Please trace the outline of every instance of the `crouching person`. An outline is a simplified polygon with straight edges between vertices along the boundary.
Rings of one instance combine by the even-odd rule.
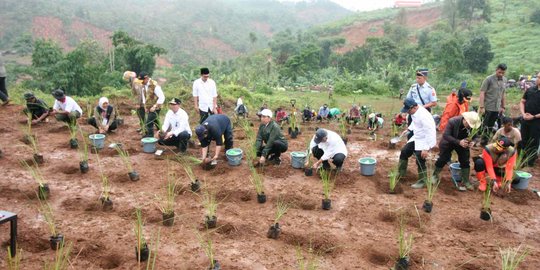
[[[74,99],[70,97],[65,95],[63,90],[57,89],[52,92],[53,97],[55,98],[55,102],[53,107],[53,111],[50,113],[59,121],[65,122],[70,125],[74,125],[79,117],[80,118],[83,112],[80,106],[76,103]]]
[[[158,143],[161,145],[176,146],[181,153],[185,153],[187,149],[188,142],[192,135],[192,132],[189,125],[189,118],[186,112],[181,108],[180,109],[181,100],[177,98],[173,98],[169,103],[169,110],[166,114],[164,122],[161,128],[161,136],[157,135],[159,139]]]
[[[220,114],[214,114],[216,115],[211,115],[201,124],[197,126],[195,130],[200,142],[201,150],[201,159],[206,164],[211,163],[215,163],[219,157],[223,144],[225,144],[225,151],[233,147],[233,134],[231,121],[226,115]],[[216,145],[213,157],[208,157],[209,147],[212,141],[215,141]]]
[[[109,100],[105,97],[100,97],[98,104],[95,108],[92,117],[87,120],[88,124],[98,129],[98,133],[103,134],[114,130],[117,128],[118,124],[116,120],[116,112],[113,106],[109,104]]]
[[[287,141],[281,132],[281,128],[276,122],[272,120],[272,113],[269,109],[265,109],[261,111],[261,124],[259,128],[256,140],[255,147],[257,150],[256,157],[260,157],[259,164],[264,164],[267,160],[275,165],[279,165],[281,162],[280,156],[283,152],[287,151],[288,147]]]
[[[37,124],[41,122],[46,120],[46,119],[49,114],[49,109],[47,105],[43,100],[36,98],[32,92],[28,92],[24,94],[24,98],[26,101],[26,107],[23,111],[27,116],[31,118],[32,124]]]
[[[485,191],[487,187],[487,180],[496,180],[493,185],[493,191],[497,192],[501,188],[504,183],[505,185],[506,192],[511,192],[511,182],[513,178],[513,171],[516,161],[517,152],[512,145],[511,141],[507,137],[502,137],[494,143],[488,145],[483,149],[482,156],[475,160],[475,169],[479,184],[478,190]]]
[[[310,149],[312,154],[318,161],[313,164],[313,169],[317,169],[322,162],[322,168],[328,171],[331,167],[330,163],[333,163],[335,166],[337,171],[341,171],[346,157],[348,153],[345,144],[340,136],[336,133],[332,131],[320,128],[319,128],[310,143]],[[306,167],[309,161],[306,160]],[[307,160],[311,157],[308,155]]]

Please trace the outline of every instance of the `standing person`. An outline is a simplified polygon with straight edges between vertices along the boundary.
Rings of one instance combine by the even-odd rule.
[[[513,144],[513,145],[518,146],[522,139],[521,134],[519,130],[513,126],[513,122],[512,118],[508,117],[504,117],[502,120],[503,127],[498,130],[493,136],[491,139],[491,143],[493,143],[497,141],[501,137],[505,137],[509,139]]]
[[[70,97],[65,95],[63,90],[57,89],[52,92],[53,97],[55,98],[55,102],[53,106],[53,110],[50,114],[55,117],[58,121],[66,122],[70,125],[74,125],[79,117],[80,118],[83,113],[81,107],[76,103],[74,99]]]
[[[325,104],[321,107],[320,108],[317,117],[317,119],[320,123],[323,120],[329,120],[329,111],[328,106],[329,105]]]
[[[226,115],[220,114],[214,114],[216,115],[211,115],[201,124],[197,126],[195,130],[201,145],[201,158],[204,163],[208,163],[217,161],[220,152],[223,144],[225,144],[225,151],[233,147],[233,138],[232,125],[230,119]],[[216,141],[216,146],[214,156],[211,158],[207,157],[208,153],[208,149],[211,141]]]
[[[165,100],[165,97],[161,88],[155,80],[151,79],[147,73],[143,71],[139,74],[138,78],[140,82],[141,86],[140,85],[139,100],[140,106],[138,110],[138,114],[141,122],[144,122],[143,135],[145,137],[154,137],[154,126],[159,130],[159,115],[162,106]]]
[[[0,52],[0,100],[2,101],[2,105],[8,105],[10,101],[8,93],[6,86],[6,78],[7,74],[5,66],[5,63],[2,55]]]
[[[137,103],[135,110],[136,110],[139,121],[140,128],[136,132],[140,132],[144,129],[145,125],[145,113],[143,99],[142,94],[142,80],[139,80],[136,73],[132,71],[125,71],[123,75],[123,80],[127,81],[132,93],[133,97],[136,99]]]
[[[484,141],[486,142],[493,132],[494,123],[499,119],[499,116],[505,112],[505,91],[508,78],[504,77],[507,68],[506,64],[502,64],[502,63],[497,66],[495,73],[487,77],[483,82],[481,86],[479,100],[479,114],[484,115],[483,126],[485,133]]]
[[[102,134],[106,134],[106,133],[116,129],[118,125],[116,118],[116,111],[113,106],[109,104],[109,100],[105,97],[101,97],[98,102],[98,106],[95,107],[92,117],[87,120],[87,123],[98,129],[98,133]]]
[[[453,92],[447,98],[447,102],[444,110],[441,117],[440,122],[438,130],[444,133],[447,122],[453,117],[460,115],[465,112],[469,112],[469,106],[472,95],[472,90],[462,88],[457,91],[457,94]]]
[[[185,153],[187,149],[189,139],[191,138],[192,134],[189,124],[189,118],[186,112],[181,108],[180,109],[181,100],[177,98],[173,98],[169,103],[169,109],[166,114],[164,122],[161,128],[162,137],[158,135],[159,139],[158,143],[161,145],[176,146],[181,153]]]
[[[513,171],[516,161],[517,153],[509,140],[505,137],[502,137],[497,141],[484,147],[481,157],[477,158],[474,165],[478,181],[480,182],[478,189],[481,191],[485,191],[487,187],[486,173],[490,180],[496,180],[493,186],[493,189],[496,193],[502,186],[503,179],[506,184],[507,182],[506,189],[507,193],[511,191],[511,183],[514,176]]]
[[[45,120],[49,114],[49,108],[45,102],[41,99],[36,98],[34,94],[32,92],[28,92],[24,94],[24,98],[26,101],[26,106],[27,106],[23,111],[26,115],[30,115],[32,124],[37,124]]]
[[[287,141],[281,132],[281,128],[276,122],[272,120],[272,110],[266,109],[261,112],[261,124],[259,127],[255,144],[255,148],[257,151],[256,156],[260,157],[259,164],[264,164],[267,160],[271,162],[276,165],[279,165],[281,162],[280,155],[288,150],[288,146]]]
[[[319,128],[316,132],[310,143],[309,147],[310,151],[306,160],[305,167],[309,163],[310,155],[311,153],[318,161],[313,164],[312,168],[317,169],[322,162],[322,168],[328,171],[331,167],[330,163],[334,164],[337,171],[341,171],[346,157],[348,153],[346,146],[342,138],[336,133],[332,131],[325,129]]]
[[[433,180],[438,182],[440,173],[444,167],[451,159],[452,150],[457,153],[461,171],[461,182],[464,186],[458,187],[460,191],[473,190],[475,189],[469,180],[470,172],[470,149],[473,145],[473,142],[468,140],[468,137],[472,129],[480,128],[481,122],[479,115],[475,112],[465,112],[462,114],[451,118],[448,122],[445,129],[439,144],[439,157],[435,163],[435,167],[433,173]]]
[[[437,97],[435,89],[427,82],[428,74],[428,69],[423,68],[416,71],[416,83],[412,84],[405,98],[410,98],[414,100],[418,104],[423,106],[427,110],[431,113],[432,108],[437,105]]]
[[[200,68],[201,77],[193,82],[193,86],[194,108],[198,108],[200,115],[200,119],[199,123],[203,123],[208,116],[217,113],[217,89],[214,80],[210,79],[210,72],[208,68]]]
[[[533,166],[538,156],[537,150],[539,146],[540,136],[540,72],[536,78],[536,84],[528,89],[524,94],[519,105],[520,111],[523,118],[521,126],[521,131],[522,139],[521,148],[526,151],[526,156],[531,158],[528,161],[528,166]]]
[[[405,146],[401,149],[401,153],[399,158],[398,171],[400,177],[405,177],[408,164],[408,159],[414,154],[416,159],[416,163],[418,168],[418,181],[410,187],[417,189],[423,188],[427,177],[426,164],[426,159],[431,148],[433,148],[436,144],[436,127],[432,116],[424,106],[419,106],[413,98],[406,98],[404,101],[404,106],[401,111],[403,113],[407,113],[411,116],[412,121],[408,128],[414,133]]]

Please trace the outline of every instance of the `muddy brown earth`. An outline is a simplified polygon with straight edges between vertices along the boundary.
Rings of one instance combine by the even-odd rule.
[[[332,210],[321,210],[322,186],[318,176],[305,177],[302,170],[291,168],[290,152],[304,150],[307,136],[313,136],[315,126],[328,127],[337,131],[337,123],[301,125],[303,132],[297,139],[289,140],[289,151],[283,155],[283,163],[278,166],[269,165],[262,171],[268,201],[264,204],[257,203],[255,190],[249,180],[249,171],[245,159],[239,167],[230,167],[223,158],[214,170],[206,171],[194,166],[196,177],[216,191],[220,203],[217,211],[218,228],[210,234],[215,248],[215,257],[225,269],[296,269],[298,248],[306,255],[310,249],[318,261],[319,269],[390,269],[398,256],[397,233],[400,217],[407,221],[406,232],[415,235],[411,257],[411,269],[500,269],[499,248],[523,246],[531,251],[520,269],[540,269],[540,199],[529,190],[493,196],[491,223],[479,219],[482,195],[478,192],[457,192],[451,184],[449,171],[445,167],[439,192],[435,195],[433,212],[429,215],[421,210],[426,190],[412,190],[409,185],[415,181],[416,168],[412,159],[409,163],[409,175],[402,181],[397,194],[388,194],[388,171],[396,164],[402,143],[394,150],[388,150],[389,130],[388,125],[378,134],[377,141],[370,140],[368,131],[362,126],[355,126],[348,138],[349,155],[343,172],[336,177],[335,188],[331,196]],[[108,212],[102,211],[99,199],[101,192],[101,180],[96,154],[90,154],[90,171],[82,175],[78,170],[79,157],[77,151],[69,148],[69,134],[62,124],[54,121],[34,127],[45,162],[40,168],[51,189],[50,203],[53,207],[58,229],[73,246],[71,258],[72,269],[138,269],[134,250],[136,242],[133,231],[134,208],[141,207],[146,224],[145,231],[148,242],[152,243],[159,231],[161,237],[156,265],[158,269],[205,269],[209,262],[195,235],[203,229],[204,213],[200,196],[189,191],[189,182],[179,162],[170,162],[171,170],[177,173],[179,185],[175,208],[176,219],[173,227],[163,227],[161,213],[157,207],[156,195],[164,196],[168,163],[142,151],[136,118],[127,115],[125,125],[107,137],[106,144],[121,143],[129,150],[134,168],[141,175],[138,182],[130,181],[122,161],[111,149],[100,152],[103,172],[112,184],[111,198],[115,208]],[[0,147],[5,155],[0,160],[0,209],[17,213],[19,218],[18,245],[23,251],[22,269],[43,269],[44,264],[53,260],[56,253],[49,248],[49,232],[43,217],[38,211],[39,203],[35,194],[37,184],[19,162],[30,158],[33,152],[20,141],[22,137],[20,106],[11,105],[0,109],[4,116],[0,120]],[[276,202],[280,197],[292,206],[280,222],[282,233],[278,240],[266,238],[266,232],[273,221]],[[377,159],[376,175],[368,177],[360,175],[358,159],[369,155]],[[1,224],[0,229],[0,268],[6,269],[6,247],[9,241],[9,224]],[[540,188],[538,177],[540,170],[538,165],[530,171],[535,175],[528,188]],[[94,130],[81,119],[82,129],[89,134]],[[199,149],[191,147],[188,154],[199,157]],[[243,140],[236,140],[235,145],[244,145]]]

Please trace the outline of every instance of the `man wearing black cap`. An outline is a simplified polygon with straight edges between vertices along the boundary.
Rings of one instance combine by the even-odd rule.
[[[507,83],[507,78],[504,76],[507,69],[507,64],[499,64],[496,69],[495,73],[487,77],[483,82],[481,86],[479,100],[479,114],[484,114],[483,127],[487,131],[485,135],[486,140],[490,138],[494,131],[493,128],[495,123],[499,118],[499,117],[505,110],[505,91]]]
[[[53,110],[50,114],[55,117],[58,121],[62,121],[67,123],[71,125],[75,124],[77,119],[80,118],[83,112],[80,106],[76,103],[74,99],[64,94],[63,90],[57,89],[52,92],[53,97],[55,98],[55,102],[53,106]]]
[[[310,143],[310,151],[313,155],[318,161],[313,164],[313,169],[317,169],[322,162],[322,168],[328,171],[331,167],[330,163],[332,163],[336,166],[336,170],[341,171],[345,159],[348,153],[346,146],[341,136],[334,132],[326,129],[318,128],[313,138]],[[306,159],[306,167],[308,163],[309,163]],[[308,155],[307,159],[311,157]]]
[[[511,183],[514,177],[514,173],[513,171],[516,161],[517,153],[509,139],[505,137],[502,137],[494,143],[488,145],[483,149],[481,157],[476,159],[475,162],[474,167],[479,184],[478,190],[485,191],[487,187],[488,179],[486,179],[486,172],[491,180],[496,180],[493,185],[493,189],[496,193],[505,183],[505,188],[507,192],[511,192]]]
[[[159,136],[159,140],[158,142],[160,145],[177,146],[178,150],[183,153],[186,152],[189,139],[191,138],[192,132],[189,125],[189,118],[186,112],[181,108],[180,109],[181,100],[177,98],[173,98],[169,103],[169,108],[170,108],[165,117],[165,119],[161,129],[162,136]]]
[[[194,81],[193,86],[193,90],[192,94],[194,98],[194,108],[199,108],[200,118],[200,122],[198,123],[203,123],[206,118],[210,115],[217,113],[217,89],[214,80],[209,78],[210,72],[208,68],[201,68],[200,72],[202,77]]]
[[[225,144],[225,151],[233,147],[233,138],[232,125],[230,119],[226,115],[222,114],[214,114],[216,115],[211,115],[201,124],[197,126],[195,130],[199,140],[201,144],[201,158],[204,163],[208,163],[216,161],[218,159],[223,143]],[[208,148],[212,140],[216,142],[215,155],[211,158],[207,157],[208,153]]]
[[[398,169],[399,177],[405,176],[408,164],[408,160],[413,154],[415,155],[418,171],[418,181],[410,187],[417,189],[424,187],[427,176],[426,165],[425,163],[430,149],[436,145],[436,129],[435,122],[431,114],[426,110],[424,106],[419,106],[413,98],[406,98],[404,101],[404,106],[401,111],[403,113],[407,113],[411,116],[412,121],[408,128],[414,133],[405,146],[401,149],[401,153],[399,159]]]
[[[144,124],[143,130],[145,131],[143,135],[145,137],[153,137],[154,135],[153,129],[155,125],[159,130],[159,119],[158,119],[161,108],[165,100],[165,97],[161,88],[156,81],[152,80],[146,72],[142,71],[138,76],[138,80],[141,85],[138,94],[139,107],[137,111],[139,118],[140,122]]]
[[[24,99],[26,100],[26,104],[27,108],[26,107],[23,111],[26,115],[30,116],[32,120],[32,124],[36,124],[41,122],[44,121],[49,114],[49,109],[47,105],[43,100],[36,98],[34,94],[32,92],[28,92],[24,94]]]
[[[437,97],[435,89],[427,82],[428,73],[428,69],[422,68],[416,71],[416,83],[412,84],[407,94],[406,98],[412,98],[417,104],[421,105],[431,113],[431,109],[437,105]]]

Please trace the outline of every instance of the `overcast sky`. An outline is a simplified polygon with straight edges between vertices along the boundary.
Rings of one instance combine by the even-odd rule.
[[[388,7],[392,7],[394,3],[394,0],[330,0],[334,2],[335,2],[348,9],[355,11],[365,11],[383,8]],[[293,2],[306,1],[304,0],[280,0],[283,1],[289,1]]]

